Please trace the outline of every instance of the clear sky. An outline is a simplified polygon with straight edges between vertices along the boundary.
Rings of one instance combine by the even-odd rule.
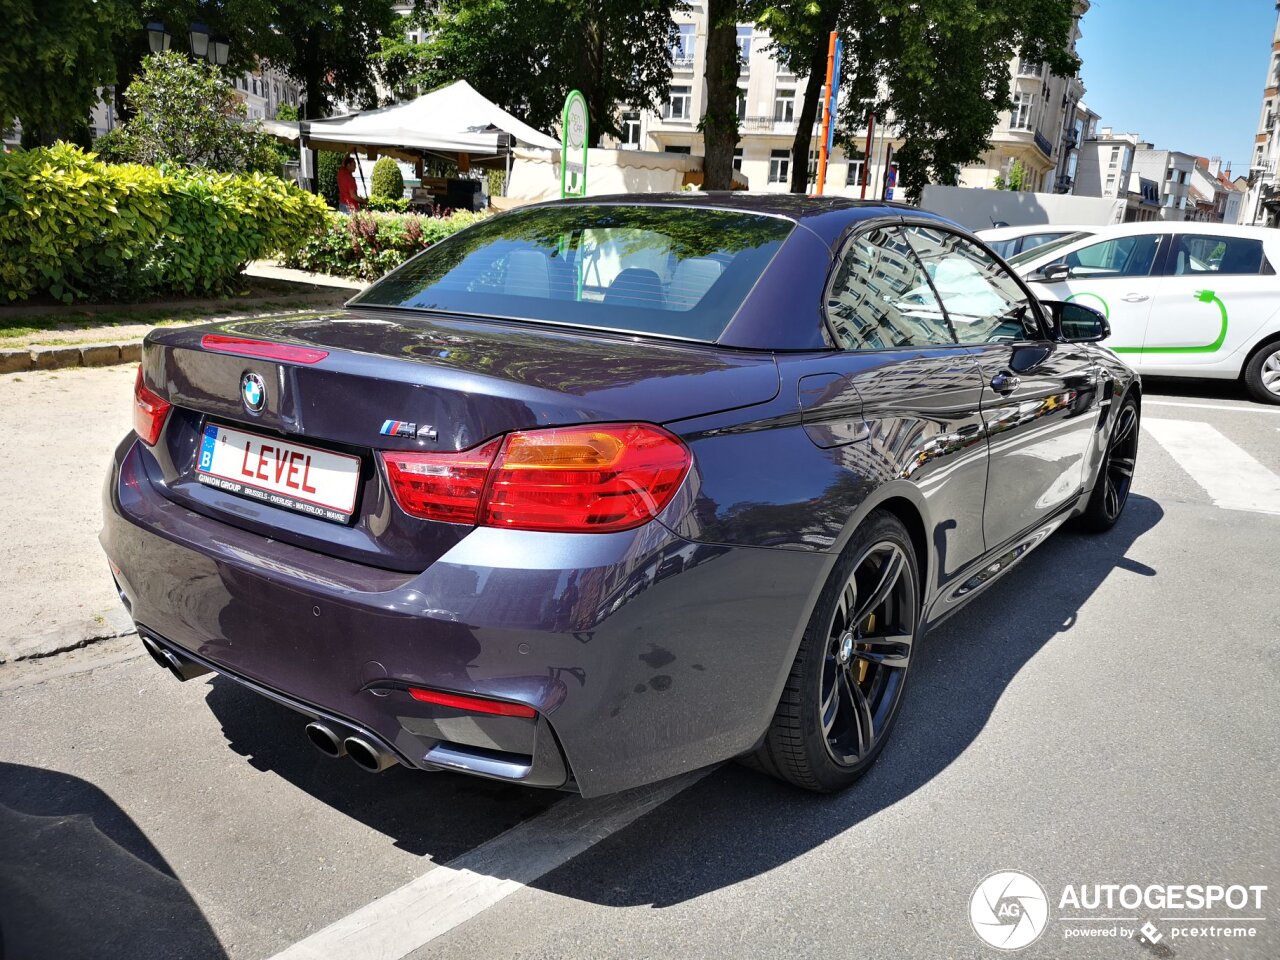
[[[1246,174],[1258,121],[1277,13],[1275,0],[1094,0],[1083,19],[1077,51],[1083,62],[1081,75],[1087,91],[1084,100],[1100,117],[1099,126],[1111,126],[1117,132],[1136,132],[1161,149],[1174,149],[1206,157],[1219,156],[1232,162],[1233,175]]]

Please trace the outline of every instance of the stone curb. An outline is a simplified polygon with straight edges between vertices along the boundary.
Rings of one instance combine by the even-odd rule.
[[[47,657],[83,647],[99,641],[130,635],[135,632],[135,627],[129,614],[122,607],[114,609],[100,618],[66,625],[38,634],[8,639],[0,638],[0,664]]]
[[[0,350],[0,374],[18,373],[39,370],[110,366],[125,363],[135,363],[141,360],[142,340],[121,343],[100,343],[75,346],[34,347],[6,350]]]

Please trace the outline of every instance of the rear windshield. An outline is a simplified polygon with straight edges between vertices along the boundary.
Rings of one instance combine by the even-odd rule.
[[[1007,258],[1007,263],[1016,268],[1026,263],[1036,260],[1089,235],[1083,232],[1072,232],[1030,249],[1025,249],[1020,253],[1011,257]]]
[[[445,240],[412,259],[353,300],[356,305],[389,306],[619,330],[707,341],[716,341],[794,224],[790,220],[737,211],[681,207],[566,204],[520,210],[488,219]]]

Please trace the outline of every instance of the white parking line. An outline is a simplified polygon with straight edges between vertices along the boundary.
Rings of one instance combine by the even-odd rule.
[[[593,800],[571,797],[479,846],[446,865],[439,866],[275,955],[274,960],[398,960],[475,916],[664,803],[711,772],[712,767],[628,792]]]
[[[1219,411],[1266,414],[1273,414],[1280,413],[1280,407],[1269,407],[1261,404],[1253,406],[1170,401],[1144,398],[1143,407],[1156,406],[1195,409],[1203,409]]]
[[[1280,515],[1280,478],[1209,424],[1191,421],[1145,418],[1142,425],[1210,497],[1215,504],[1223,508]]]

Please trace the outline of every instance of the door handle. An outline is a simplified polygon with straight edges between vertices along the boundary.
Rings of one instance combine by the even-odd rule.
[[[1020,383],[1020,378],[1012,373],[1004,372],[1000,372],[995,375],[990,382],[991,388],[996,392],[1002,394],[1010,393],[1018,387]]]
[[[1129,293],[1121,298],[1123,301],[1133,303],[1142,302],[1149,299],[1148,295],[1144,295],[1139,293]]]

